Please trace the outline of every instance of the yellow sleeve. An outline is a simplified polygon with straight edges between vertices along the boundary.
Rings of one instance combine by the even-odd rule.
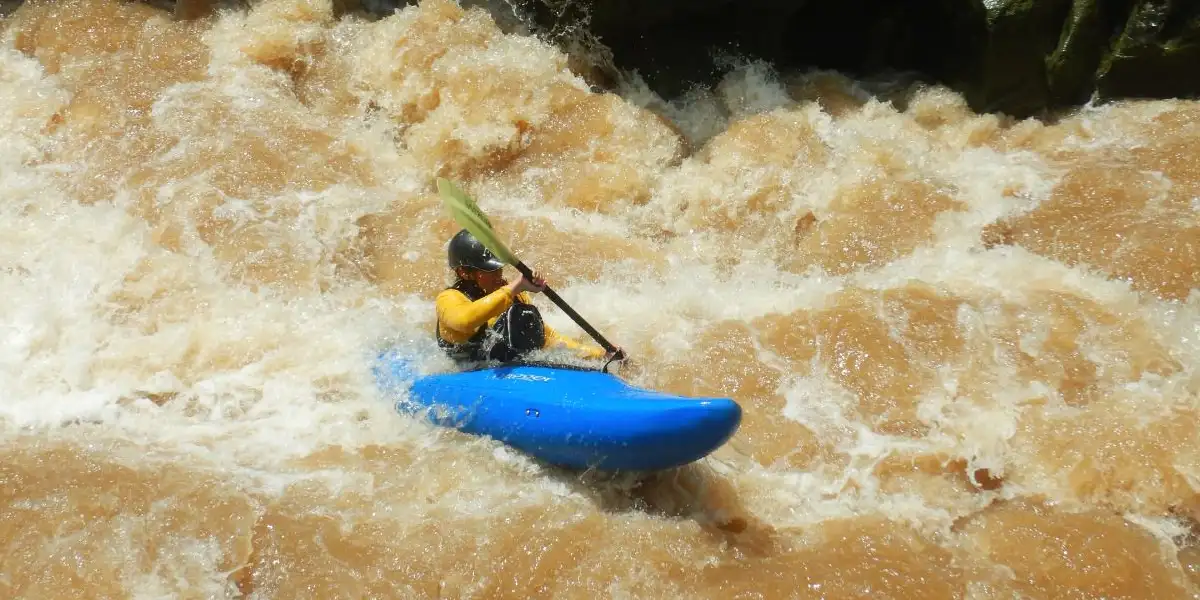
[[[589,359],[603,359],[607,352],[601,347],[589,344],[582,343],[570,337],[566,336],[560,334],[547,324],[544,327],[547,348],[556,345],[565,347],[574,351],[582,358]]]
[[[449,289],[439,293],[436,299],[436,309],[441,334],[444,339],[454,344],[466,342],[480,329],[496,318],[511,305],[513,299],[507,287],[503,287],[473,302],[465,295],[457,290]]]

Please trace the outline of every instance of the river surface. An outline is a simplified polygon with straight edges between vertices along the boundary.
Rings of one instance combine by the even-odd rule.
[[[1055,599],[1200,597],[1200,102],[1132,101],[1081,109],[1049,123],[972,113],[960,95],[938,87],[875,87],[831,73],[777,74],[764,64],[737,63],[720,85],[667,104],[632,79],[616,93],[597,93],[571,70],[567,55],[532,37],[504,33],[484,11],[433,0],[378,21],[334,18],[328,1],[274,0],[198,23],[179,23],[148,5],[75,0],[26,4],[0,26],[0,598],[738,598]],[[439,206],[434,176],[460,179],[516,249],[593,325],[634,357],[619,371],[633,383],[677,393],[733,396],[746,411],[733,442],[700,463],[651,477],[562,473],[501,446],[398,414],[371,381],[371,357],[398,344],[435,370],[447,367],[432,340],[434,295],[448,282],[443,245],[457,229]],[[538,296],[551,324],[582,337],[568,317]]]

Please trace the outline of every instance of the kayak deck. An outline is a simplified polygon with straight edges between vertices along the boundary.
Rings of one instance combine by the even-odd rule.
[[[397,401],[397,409],[408,414],[427,410],[429,421],[468,433],[492,437],[552,465],[576,469],[651,471],[678,467],[700,459],[719,448],[735,433],[742,419],[742,408],[729,398],[694,398],[662,393],[632,386],[611,374],[564,365],[522,364],[496,366],[467,371],[414,377],[403,359],[385,355],[383,379],[392,387],[403,386],[409,398]]]

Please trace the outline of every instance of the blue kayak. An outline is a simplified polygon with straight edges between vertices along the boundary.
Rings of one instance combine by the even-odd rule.
[[[634,387],[611,374],[567,365],[524,364],[495,366],[453,373],[416,375],[407,359],[394,353],[383,354],[375,374],[382,387],[405,396],[397,400],[396,410],[412,414],[425,412],[431,422],[468,433],[492,437],[549,464],[572,469],[651,471],[680,467],[709,455],[730,439],[740,425],[743,409],[729,398],[696,398],[666,394]]]

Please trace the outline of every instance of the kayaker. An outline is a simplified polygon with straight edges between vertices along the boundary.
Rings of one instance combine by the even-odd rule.
[[[603,348],[586,344],[559,334],[543,320],[538,309],[531,302],[529,293],[541,293],[545,286],[545,280],[535,271],[531,281],[519,274],[517,280],[510,283],[503,276],[503,263],[467,230],[463,228],[450,241],[448,247],[448,264],[457,277],[455,283],[438,294],[436,301],[437,326],[436,331],[437,343],[452,357],[459,360],[477,361],[494,360],[508,363],[536,349],[560,347],[572,350],[584,359],[599,359],[607,357]]]

